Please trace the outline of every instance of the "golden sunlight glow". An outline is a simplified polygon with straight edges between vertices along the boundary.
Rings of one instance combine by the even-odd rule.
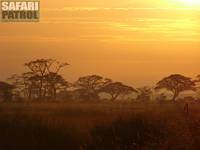
[[[191,6],[199,5],[200,4],[200,0],[179,0],[186,5]]]
[[[63,71],[63,75],[70,81],[75,81],[81,76],[93,74],[97,74],[120,81],[138,86],[150,85],[154,85],[156,81],[170,74],[183,74],[187,76],[194,77],[199,74],[200,58],[200,0],[104,0],[67,0],[51,1],[42,1],[40,22],[35,24],[29,23],[0,23],[0,81],[8,78],[11,74],[24,72],[24,67],[21,65],[30,60],[34,60],[40,58],[51,58],[56,59],[62,62],[68,62],[72,65]]]

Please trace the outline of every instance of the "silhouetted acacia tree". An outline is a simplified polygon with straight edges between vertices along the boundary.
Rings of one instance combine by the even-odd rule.
[[[34,77],[35,81],[38,81],[38,99],[41,99],[45,97],[46,96],[47,88],[54,88],[54,89],[48,90],[50,92],[55,91],[55,86],[52,86],[53,84],[55,85],[55,81],[58,81],[57,78],[59,76],[58,74],[61,69],[62,68],[69,64],[67,63],[60,63],[60,62],[53,59],[38,59],[34,61],[31,61],[25,64],[31,71],[34,75],[32,78],[33,79]],[[48,78],[49,83],[46,83],[46,82]],[[54,94],[53,94],[54,96],[56,95]],[[50,86],[48,86],[49,84]]]
[[[99,95],[98,95],[100,92],[102,88],[103,87],[112,80],[108,79],[106,79],[98,75],[89,75],[87,76],[81,77],[75,82],[75,86],[79,92],[80,94],[80,98],[86,100],[97,100],[99,99]]]
[[[28,73],[23,73],[21,77],[22,82],[24,86],[24,87],[23,91],[25,96],[29,98],[27,99],[35,99],[39,97],[40,80],[40,76],[38,75],[36,75],[32,72],[26,72]]]
[[[146,87],[142,87],[137,89],[139,94],[138,93],[137,100],[138,100],[142,102],[147,102],[151,100],[151,97],[153,93],[152,88],[145,86]]]
[[[196,85],[196,93],[198,97],[198,100],[200,100],[200,75],[197,75],[195,80],[194,81]]]
[[[62,76],[57,74],[58,73],[51,73],[53,72],[49,73],[49,74],[45,76],[46,89],[45,87],[46,91],[45,89],[44,93],[45,91],[44,95],[48,94],[49,97],[55,99],[57,98],[57,91],[66,90],[70,85]]]
[[[20,98],[24,89],[24,85],[21,79],[21,76],[16,74],[14,74],[6,80],[10,81],[8,82],[15,86],[15,90],[14,88],[13,93],[16,97]]]
[[[196,83],[197,89],[200,89],[200,75],[197,75],[195,80],[193,81]]]
[[[15,87],[12,85],[8,83],[4,82],[0,82],[0,98],[2,98],[4,102],[5,101],[11,101],[13,96],[13,91]]]
[[[59,76],[59,71],[68,64],[66,63],[61,63],[55,60],[51,59],[37,59],[37,60],[26,63],[25,66],[27,66],[30,71],[22,74],[23,75],[14,75],[9,78],[10,81],[16,86],[19,93],[24,93],[24,97],[26,97],[29,99],[47,99],[45,98],[51,99],[55,99],[58,91],[64,89],[68,88],[69,86],[68,82],[64,80],[64,79],[60,74]]]
[[[122,95],[126,95],[129,94],[133,92],[137,92],[138,91],[133,88],[133,87],[122,84],[124,83],[118,82],[109,82],[109,83],[102,87],[101,92],[104,92],[110,95],[111,96],[111,100],[113,101],[117,99],[118,97]]]
[[[200,75],[197,75],[195,82],[196,80],[196,82],[200,82]]]
[[[195,82],[191,80],[191,78],[183,76],[184,75],[175,74],[173,75],[171,75],[165,78],[158,82],[156,88],[154,89],[160,89],[164,88],[171,91],[174,94],[172,100],[175,101],[180,92],[182,92],[186,90],[195,90]]]
[[[20,93],[17,95],[22,96],[25,98],[28,98],[29,100],[33,99],[37,99],[39,97],[40,77],[41,76],[36,75],[32,72],[27,72],[25,73],[24,73],[20,75],[13,75],[9,78],[8,79],[12,84],[16,86],[16,93]]]

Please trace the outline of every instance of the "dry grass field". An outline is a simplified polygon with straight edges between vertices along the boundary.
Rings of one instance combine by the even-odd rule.
[[[190,105],[188,115],[183,110],[184,104],[134,104],[120,103],[116,104],[112,103],[108,103],[104,104],[100,103],[95,104],[83,103],[55,103],[0,103],[0,149],[3,150],[136,150],[152,150],[166,150],[196,150],[200,149],[200,105],[196,104]]]

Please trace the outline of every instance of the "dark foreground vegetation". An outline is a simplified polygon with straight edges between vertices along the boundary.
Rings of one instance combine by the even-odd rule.
[[[3,150],[55,150],[132,150],[158,150],[162,149],[171,150],[196,150],[200,149],[200,125],[199,106],[195,105],[191,105],[189,114],[186,114],[183,110],[183,104],[149,104],[145,106],[140,104],[131,105],[123,104],[84,104],[36,103],[29,104],[21,103],[5,103],[0,105],[0,149]]]

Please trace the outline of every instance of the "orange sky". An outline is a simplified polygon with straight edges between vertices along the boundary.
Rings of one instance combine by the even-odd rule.
[[[41,21],[38,23],[0,23],[0,71],[0,79],[3,80],[10,74],[24,72],[23,63],[30,60],[38,58],[55,58],[62,61],[68,61],[71,65],[62,72],[66,79],[72,81],[76,80],[79,76],[95,73],[136,86],[151,85],[163,77],[173,73],[179,73],[193,77],[199,73],[200,57],[200,5],[194,3],[182,2],[185,0],[143,0],[141,3],[136,0],[125,0],[121,1],[111,0],[59,0],[58,2],[45,0],[41,2]]]

